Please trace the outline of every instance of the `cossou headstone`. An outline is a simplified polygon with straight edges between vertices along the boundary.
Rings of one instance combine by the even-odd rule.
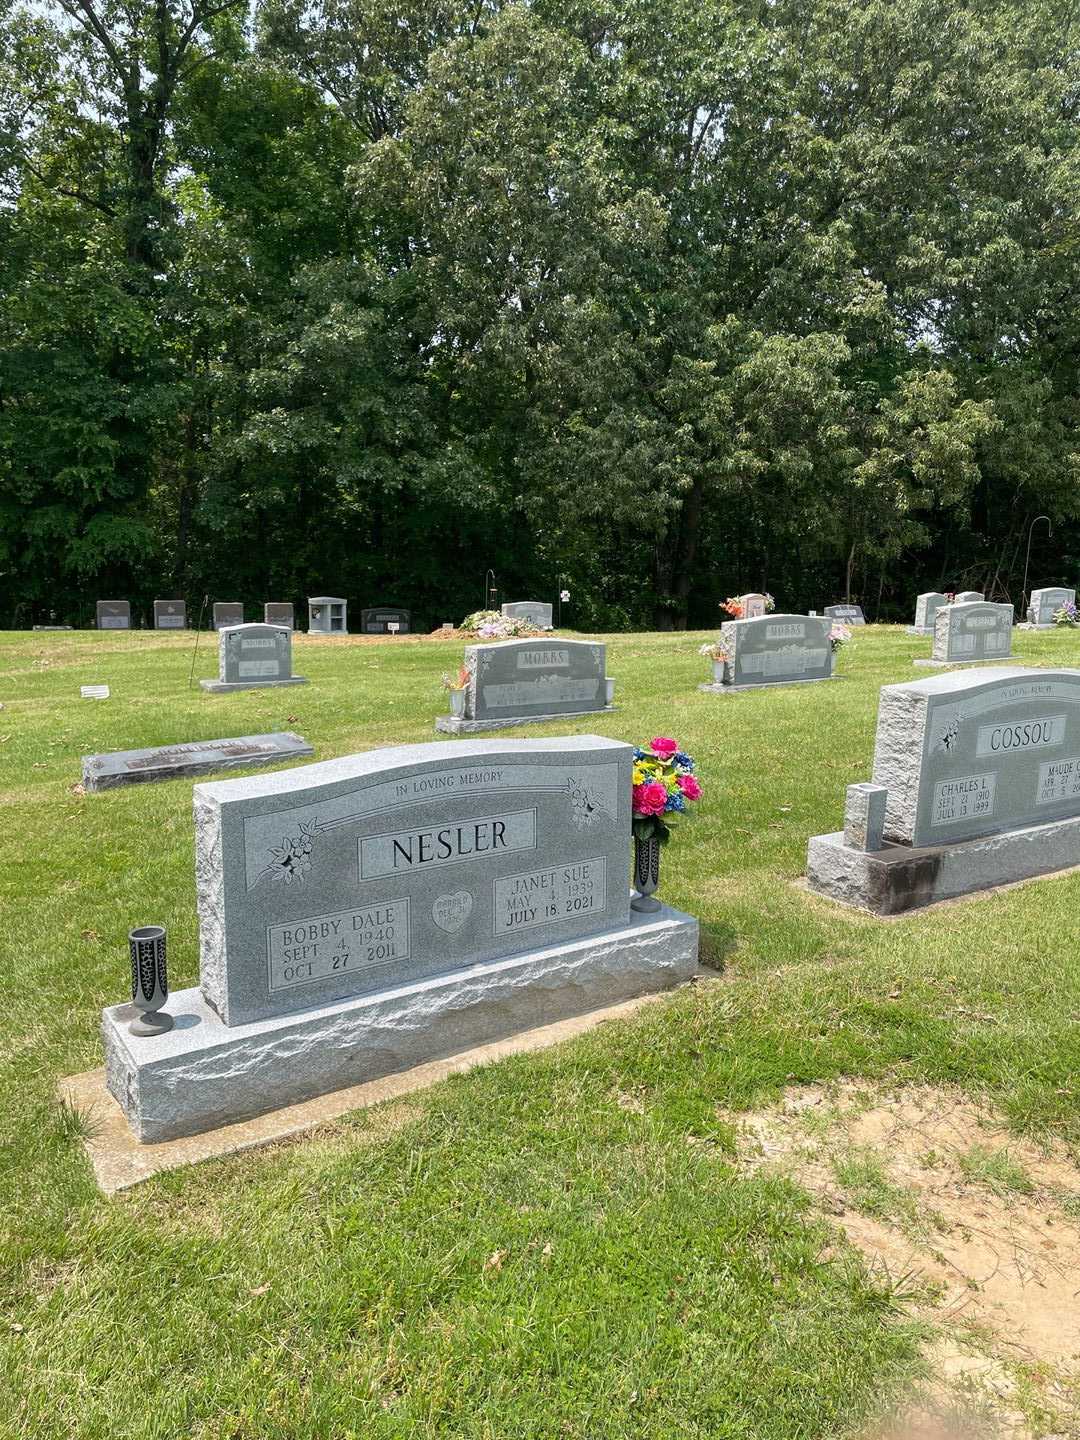
[[[1067,604],[1075,605],[1075,590],[1064,587],[1044,587],[1031,592],[1027,616],[1028,625],[1038,628],[1054,628],[1054,615]]]
[[[764,594],[759,592],[750,592],[737,598],[742,608],[742,615],[738,618],[745,619],[751,619],[766,616],[769,598]]]
[[[950,603],[947,595],[942,592],[924,592],[917,596],[914,625],[908,628],[908,634],[933,635],[936,614]]]
[[[503,603],[500,613],[506,618],[524,622],[538,629],[551,629],[553,625],[553,606],[549,603],[533,601]]]
[[[96,604],[96,627],[100,630],[127,630],[131,628],[131,618],[130,603],[126,600],[99,601]]]
[[[607,698],[606,649],[603,643],[547,638],[528,638],[465,647],[465,668],[468,673],[464,716],[438,716],[435,728],[451,733],[465,733],[567,715],[577,715],[610,709]]]
[[[216,693],[263,687],[305,684],[307,679],[292,675],[291,647],[292,632],[285,627],[250,623],[224,629],[219,632],[219,675],[216,680],[206,679],[199,681],[202,689]]]
[[[309,615],[309,633],[322,634],[347,634],[347,601],[339,597],[310,597],[308,601]]]
[[[754,687],[832,679],[834,656],[829,637],[833,622],[829,618],[774,613],[756,618],[724,622],[721,628],[721,637],[728,653],[723,665],[723,680],[719,683],[700,687],[717,693]]]
[[[291,630],[294,628],[294,608],[292,602],[264,602],[264,623],[269,624],[284,626]]]
[[[956,604],[980,602],[985,601],[985,596],[983,592],[968,591],[961,591],[956,594],[954,598]]]
[[[1080,670],[1031,670],[1010,666],[941,675],[881,689],[872,782],[886,791],[882,848],[845,843],[843,833],[815,837],[809,842],[807,876],[812,889],[880,913],[892,913],[1080,863]]]
[[[215,602],[213,606],[213,630],[219,631],[227,627],[242,625],[244,622],[242,602]]]
[[[154,600],[154,623],[155,629],[182,629],[186,627],[186,606],[183,600]]]
[[[858,626],[866,624],[864,613],[861,607],[853,604],[837,604],[824,607],[823,614],[827,617],[848,626]]]
[[[169,746],[82,756],[82,784],[89,793],[135,784],[204,775],[216,770],[277,764],[292,758],[311,757],[313,748],[300,736],[292,731],[186,743]]]
[[[408,610],[391,607],[371,607],[361,610],[361,632],[368,634],[383,634],[387,633],[402,634],[410,633],[410,614]]]
[[[1013,606],[982,601],[958,602],[937,611],[931,659],[915,660],[915,666],[953,665],[1011,658]]]
[[[697,921],[670,910],[640,916],[628,910],[632,746],[601,737],[585,736],[546,740],[456,741],[378,750],[269,775],[199,784],[194,791],[201,987],[172,994],[173,1032],[137,1043],[127,1036],[125,1004],[104,1012],[107,1082],[141,1141],[156,1141],[211,1128],[675,983],[695,972]]]

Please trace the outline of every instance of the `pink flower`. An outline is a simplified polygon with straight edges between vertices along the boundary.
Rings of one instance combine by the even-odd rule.
[[[654,737],[650,743],[651,750],[660,760],[669,760],[678,750],[678,743],[673,739],[662,737]]]
[[[695,776],[686,774],[679,776],[677,782],[682,793],[687,799],[693,801],[699,799],[702,793],[702,788]]]
[[[633,798],[632,807],[635,814],[644,817],[650,817],[663,813],[667,800],[667,790],[661,782],[653,781],[633,788]]]

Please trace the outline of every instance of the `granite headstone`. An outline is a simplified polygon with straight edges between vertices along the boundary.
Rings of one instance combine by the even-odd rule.
[[[538,629],[551,629],[553,625],[553,606],[549,603],[533,601],[504,603],[501,607],[501,614],[506,618],[524,622]]]
[[[242,602],[215,602],[213,606],[213,630],[219,631],[227,627],[242,625],[244,622]]]
[[[408,634],[410,629],[410,611],[394,607],[369,607],[361,611],[361,632],[367,634]]]
[[[319,634],[347,634],[347,601],[339,597],[310,597],[308,601],[309,617],[308,633]]]
[[[219,632],[219,675],[217,680],[201,680],[202,689],[215,693],[262,687],[305,684],[307,679],[292,675],[291,647],[292,633],[287,627],[251,623],[226,628]]]
[[[294,628],[294,608],[292,602],[264,602],[264,623],[269,624],[284,626],[291,630]]]
[[[1044,587],[1031,592],[1027,616],[1028,625],[1037,628],[1055,628],[1054,615],[1066,605],[1075,605],[1076,590],[1064,587]]]
[[[837,604],[824,607],[823,614],[830,619],[848,626],[864,626],[866,622],[862,607],[851,604]]]
[[[833,677],[834,656],[829,637],[833,622],[825,617],[773,613],[756,618],[724,622],[721,628],[721,637],[727,652],[723,665],[723,680],[719,683],[700,687],[714,692],[829,679]]]
[[[131,628],[131,618],[130,603],[126,600],[99,600],[96,604],[96,628],[100,630],[127,630]]]
[[[983,592],[968,591],[961,591],[956,594],[954,599],[957,604],[980,602],[985,601],[985,596]]]
[[[566,715],[579,715],[607,709],[606,648],[602,643],[561,639],[529,638],[466,647],[464,664],[469,676],[463,717],[440,716],[435,727],[450,733],[462,733]]]
[[[767,614],[768,598],[763,592],[750,592],[737,598],[742,608],[742,615],[738,618],[745,619],[761,618]]]
[[[154,600],[154,623],[155,629],[184,629],[186,625],[186,606],[183,600]]]
[[[958,602],[939,609],[936,615],[931,660],[915,660],[915,666],[950,665],[1011,658],[1013,606],[983,601]]]
[[[936,614],[950,603],[948,596],[941,592],[923,592],[917,598],[914,625],[908,628],[908,633],[933,636]]]

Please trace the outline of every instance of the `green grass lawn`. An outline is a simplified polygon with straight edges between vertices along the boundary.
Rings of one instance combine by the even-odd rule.
[[[706,796],[664,852],[661,895],[701,919],[707,957],[726,966],[727,983],[685,989],[637,1016],[545,1053],[515,1058],[317,1132],[311,1138],[164,1175],[109,1201],[97,1192],[74,1124],[53,1101],[57,1078],[100,1065],[99,1009],[126,996],[128,927],[156,921],[168,925],[173,987],[198,980],[190,780],[85,796],[75,793],[82,753],[284,729],[299,730],[323,759],[370,747],[433,739],[440,675],[460,658],[460,645],[424,640],[353,646],[297,639],[293,658],[308,687],[213,696],[188,687],[190,635],[6,634],[0,640],[0,798],[12,863],[1,872],[0,1435],[121,1440],[459,1436],[501,1440],[696,1437],[767,1440],[849,1435],[916,1371],[920,1338],[885,1276],[870,1276],[791,1183],[735,1167],[729,1113],[776,1098],[787,1084],[847,1076],[954,1083],[993,1102],[1017,1130],[1080,1142],[1080,874],[1046,880],[886,923],[844,911],[798,890],[807,836],[840,827],[845,784],[869,776],[879,685],[924,676],[910,664],[930,646],[894,627],[862,631],[840,660],[843,682],[721,697],[702,693],[701,634],[610,637],[618,712],[506,734],[600,733],[631,741],[669,733],[696,757]],[[1037,665],[1080,664],[1080,635],[1016,633],[1018,658]],[[80,683],[109,683],[109,702],[81,701]],[[214,673],[213,641],[204,639],[198,674]]]

